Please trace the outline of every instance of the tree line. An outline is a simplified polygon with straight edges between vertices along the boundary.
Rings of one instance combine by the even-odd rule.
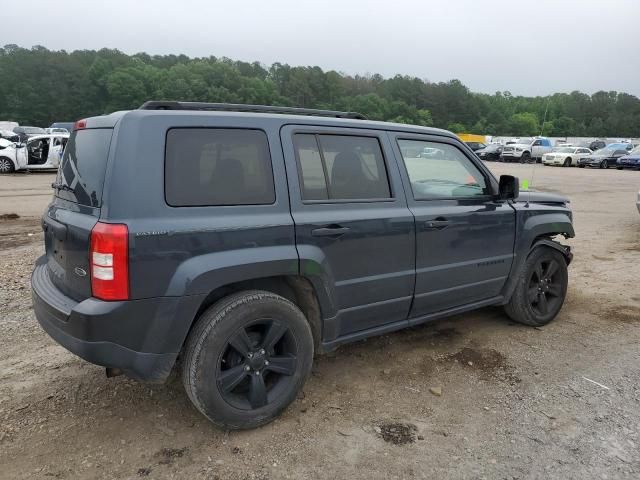
[[[472,92],[460,81],[435,82],[404,75],[385,78],[380,75],[350,75],[309,66],[291,66],[277,62],[268,67],[257,62],[249,63],[221,57],[193,58],[182,55],[149,55],[145,53],[129,55],[113,49],[64,51],[53,51],[38,45],[28,50],[12,44],[0,48],[0,120],[11,120],[26,125],[47,126],[55,121],[69,121],[119,110],[136,108],[148,100],[179,100],[276,105],[338,110],[358,111],[371,119],[438,127],[454,131],[491,135],[520,136],[546,135],[555,136],[640,137],[640,100],[634,95],[612,91],[600,91],[590,95],[576,91],[536,97],[516,96],[507,91],[485,94]]]

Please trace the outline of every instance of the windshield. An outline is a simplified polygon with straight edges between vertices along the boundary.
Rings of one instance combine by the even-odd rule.
[[[502,148],[502,146],[498,144],[492,144],[485,147],[485,150],[490,151],[496,151]]]
[[[615,152],[619,150],[621,148],[608,146],[608,147],[602,149],[597,151],[596,154],[597,155],[605,155],[603,156],[611,155]]]
[[[554,149],[554,152],[563,153],[573,153],[575,149],[572,147],[560,147]]]

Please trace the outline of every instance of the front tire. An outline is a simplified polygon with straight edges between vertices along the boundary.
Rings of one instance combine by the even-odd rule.
[[[567,158],[566,158],[563,164],[563,167],[570,167],[571,165],[571,158],[569,157]]]
[[[520,163],[529,163],[531,160],[531,154],[528,152],[523,152],[520,158]]]
[[[15,168],[14,164],[9,158],[5,157],[0,157],[0,174],[6,174],[15,172]]]
[[[558,251],[548,246],[539,246],[532,251],[522,268],[513,294],[509,302],[505,306],[505,310],[508,316],[516,322],[531,326],[544,326],[553,320],[560,310],[566,297],[568,278],[567,263],[565,257]]]
[[[311,329],[305,317],[298,307],[283,297],[264,291],[247,291],[228,296],[212,306],[201,315],[188,338],[182,368],[182,378],[185,389],[194,406],[213,423],[225,429],[243,429],[254,428],[270,422],[295,400],[311,371],[314,347]]]

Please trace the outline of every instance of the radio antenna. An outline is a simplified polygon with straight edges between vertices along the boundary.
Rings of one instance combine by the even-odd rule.
[[[550,100],[550,95],[546,102],[542,125],[539,137],[542,137],[544,132],[544,128],[546,121],[547,113]],[[537,161],[534,157],[534,163],[532,169],[531,182],[529,183],[529,187],[531,186],[533,185],[533,180],[534,180],[537,163]],[[527,201],[525,207],[529,207],[530,198],[530,194],[531,190],[528,187]],[[533,153],[533,146],[532,151]]]

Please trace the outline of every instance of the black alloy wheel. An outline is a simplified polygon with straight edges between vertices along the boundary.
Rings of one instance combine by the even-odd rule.
[[[529,255],[519,272],[514,292],[505,306],[506,313],[514,321],[531,326],[543,326],[552,321],[560,311],[566,297],[568,281],[567,259],[559,250],[546,246],[537,246]]]
[[[298,350],[295,339],[287,326],[276,319],[261,319],[247,326],[243,326],[229,339],[217,365],[217,385],[224,400],[232,406],[242,410],[249,410],[263,407],[269,403],[278,401],[280,396],[289,389],[293,376],[296,371]]]
[[[564,299],[564,294],[560,276],[558,275],[560,265],[556,259],[551,258],[538,261],[531,274],[527,293],[529,302],[534,313],[542,317],[546,316],[552,311],[559,309]]]
[[[213,423],[226,429],[239,429],[254,428],[270,422],[293,402],[302,388],[311,371],[314,349],[314,341],[310,325],[300,308],[289,300],[272,292],[256,290],[248,290],[231,294],[214,303],[201,314],[188,336],[181,362],[183,383],[187,394],[195,407]]]

